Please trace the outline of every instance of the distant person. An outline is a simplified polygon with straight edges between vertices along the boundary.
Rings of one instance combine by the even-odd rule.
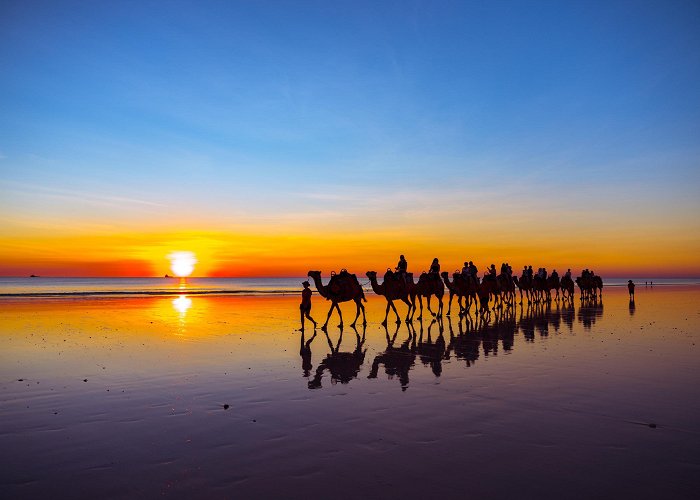
[[[302,284],[304,288],[302,291],[302,300],[300,306],[301,326],[300,331],[304,331],[305,318],[309,319],[314,325],[314,330],[317,326],[316,321],[310,316],[311,306],[311,301],[312,291],[310,288],[310,284],[308,281],[304,281]]]
[[[634,301],[634,294],[635,286],[634,282],[630,279],[628,282],[627,286],[628,288],[630,299],[630,301]]]
[[[572,275],[570,267],[565,274],[565,278],[571,280]]]

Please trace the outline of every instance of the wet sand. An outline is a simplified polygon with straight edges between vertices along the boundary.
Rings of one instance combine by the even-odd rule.
[[[631,308],[624,288],[605,289],[603,306],[563,308],[518,309],[483,328],[455,317],[441,322],[414,322],[415,334],[404,325],[383,329],[384,298],[369,295],[367,331],[348,328],[355,306],[345,304],[346,324],[342,338],[334,320],[328,334],[307,332],[303,343],[298,328],[298,297],[174,297],[1,300],[0,311],[0,493],[3,498],[151,498],[157,496],[177,498],[350,498],[367,497],[404,498],[515,498],[694,498],[700,479],[700,286],[638,288],[635,307]],[[312,316],[323,319],[328,304],[314,293]]]

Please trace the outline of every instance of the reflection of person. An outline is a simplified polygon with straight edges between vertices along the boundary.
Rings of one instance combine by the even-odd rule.
[[[630,300],[633,301],[634,299],[634,293],[635,285],[632,280],[629,280],[628,283],[628,289],[630,297]]]
[[[305,338],[302,330],[300,350],[300,354],[302,359],[302,368],[304,377],[309,377],[312,368],[312,364],[311,357],[312,355],[310,347],[311,342],[315,339],[316,335],[316,331],[305,343]]]
[[[312,291],[310,288],[310,283],[307,281],[305,281],[301,284],[305,287],[302,291],[302,300],[300,306],[300,314],[301,326],[300,331],[304,332],[304,327],[305,317],[311,321],[314,325],[314,329],[316,328],[317,324],[315,320],[310,316],[311,306],[311,301]]]

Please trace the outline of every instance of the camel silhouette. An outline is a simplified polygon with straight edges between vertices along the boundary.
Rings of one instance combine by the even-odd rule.
[[[381,324],[386,327],[389,311],[392,308],[396,316],[396,323],[400,325],[401,321],[396,308],[394,304],[394,300],[402,300],[408,307],[408,309],[405,321],[409,323],[412,310],[415,309],[415,296],[410,293],[413,287],[407,283],[413,283],[412,273],[406,273],[404,278],[400,275],[388,269],[384,276],[383,283],[379,284],[377,280],[377,272],[368,270],[366,274],[369,279],[374,293],[385,297],[387,303],[384,321]]]
[[[523,292],[525,292],[525,297],[530,304],[533,300],[532,297],[533,289],[533,285],[532,280],[524,272],[520,278],[516,276],[513,277],[514,284],[518,287],[520,295],[520,299],[519,304],[523,305]]]
[[[361,302],[366,301],[363,290],[355,274],[351,274],[344,270],[337,274],[332,273],[331,278],[328,285],[323,285],[320,271],[309,271],[308,276],[312,278],[319,294],[327,300],[331,300],[332,304],[328,312],[326,320],[322,328],[323,331],[327,331],[327,326],[334,308],[336,309],[340,318],[339,328],[343,326],[342,313],[338,304],[344,302],[352,300],[356,305],[356,316],[351,326],[354,328],[361,312],[363,317],[363,325],[366,325],[365,307]]]
[[[478,277],[476,285],[472,280],[467,278],[460,272],[453,273],[452,281],[450,281],[448,272],[442,272],[441,275],[446,287],[449,291],[449,299],[447,316],[451,316],[451,304],[454,296],[457,296],[458,303],[460,310],[459,315],[468,314],[472,303],[476,301],[476,292],[478,284]],[[462,297],[465,301],[465,305],[462,307]]]
[[[427,302],[427,308],[433,317],[442,316],[443,307],[444,285],[439,275],[432,273],[422,273],[418,281],[412,289],[413,295],[418,297],[420,308],[420,314],[418,320],[422,320],[423,307],[422,298],[426,296]],[[435,295],[438,301],[438,312],[434,313],[430,306],[430,300],[433,295]],[[415,306],[414,306],[411,318],[415,312]]]
[[[571,277],[564,276],[561,280],[560,284],[561,288],[562,295],[562,299],[568,301],[573,301],[574,298],[575,284]]]
[[[580,299],[583,303],[584,300],[596,299],[599,295],[602,300],[602,294],[603,284],[601,276],[591,276],[585,277],[581,276],[576,278],[575,282],[579,286],[580,292]]]

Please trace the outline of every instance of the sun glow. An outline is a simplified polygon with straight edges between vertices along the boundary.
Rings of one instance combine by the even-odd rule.
[[[167,256],[171,263],[171,269],[174,275],[180,277],[188,277],[193,271],[197,260],[193,252],[180,251],[178,252],[173,252]]]

